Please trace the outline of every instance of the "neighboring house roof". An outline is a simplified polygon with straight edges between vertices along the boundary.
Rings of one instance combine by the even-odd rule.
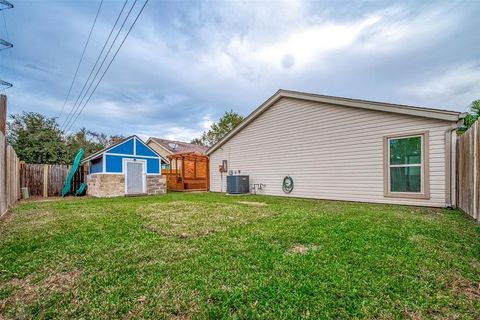
[[[248,116],[236,127],[226,135],[222,139],[207,150],[205,154],[209,155],[220,147],[274,104],[282,98],[291,98],[347,107],[358,108],[387,112],[410,115],[456,122],[464,117],[464,113],[446,110],[403,105],[371,101],[322,95],[309,93],[286,90],[281,89],[263,103]]]
[[[179,141],[163,139],[151,137],[147,140],[147,144],[152,141],[164,149],[171,154],[174,154],[190,152],[201,154],[205,154],[209,147],[198,145],[193,144]]]
[[[127,137],[109,146],[90,155],[81,161],[81,163],[84,163],[88,161],[96,158],[100,156],[104,153],[125,142],[133,138],[134,138],[140,141],[149,149],[154,153],[160,158],[166,162],[168,163],[169,161],[161,156],[156,151],[151,148],[137,136],[136,135],[132,135],[132,136]]]

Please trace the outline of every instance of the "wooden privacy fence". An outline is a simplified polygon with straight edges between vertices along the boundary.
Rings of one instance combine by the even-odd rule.
[[[458,137],[457,144],[457,153],[458,157],[457,162],[457,173],[458,177],[457,182],[458,198],[458,207],[478,221],[480,221],[480,179],[479,175],[480,173],[480,125],[477,120],[469,130],[462,135]]]
[[[14,150],[6,141],[4,134],[0,131],[0,216],[4,215],[8,210],[13,207],[15,203],[20,199],[19,160]]]
[[[36,197],[41,196],[41,197],[60,196],[66,179],[71,167],[70,165],[58,165],[36,164],[26,164],[22,163],[20,166],[20,186],[28,188],[30,196]],[[71,191],[75,192],[85,180],[86,172],[85,173],[86,168],[80,165],[73,178],[71,184]]]

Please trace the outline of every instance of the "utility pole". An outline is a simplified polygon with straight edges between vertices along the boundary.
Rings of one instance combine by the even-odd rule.
[[[14,8],[13,4],[6,0],[0,0],[0,11]],[[14,47],[13,46],[13,44],[3,39],[0,39],[0,51]],[[11,83],[0,79],[0,89],[6,89],[11,87],[14,85]],[[0,117],[1,117],[0,121],[0,125],[4,124],[3,123],[3,115],[1,112],[4,110],[0,110]],[[2,98],[2,104],[3,102],[3,96]],[[5,99],[6,101],[6,96]]]
[[[2,94],[1,96],[0,94],[0,132],[6,135],[6,130],[7,110],[7,96]]]

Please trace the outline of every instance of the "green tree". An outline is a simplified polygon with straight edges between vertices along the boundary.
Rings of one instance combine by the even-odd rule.
[[[470,108],[470,112],[465,116],[463,125],[462,126],[458,128],[458,132],[461,134],[467,131],[480,117],[480,100],[476,100],[471,103]]]
[[[80,148],[83,148],[86,156],[90,155],[123,139],[124,137],[120,135],[115,135],[107,136],[106,134],[88,130],[84,127],[76,132],[66,137],[66,147],[68,151],[68,158],[71,163],[76,155]]]
[[[20,159],[30,163],[52,164],[65,163],[65,159],[67,152],[61,130],[56,122],[55,118],[49,118],[36,112],[24,112],[21,114],[10,115],[10,120],[7,125],[7,139],[9,143],[15,150]]]
[[[83,148],[86,156],[96,152],[124,138],[120,135],[113,135],[109,136],[83,128],[70,135],[65,136],[61,130],[55,118],[49,118],[38,113],[30,112],[25,112],[21,114],[11,115],[8,123],[7,134],[8,141],[16,151],[20,159],[28,163],[53,164],[71,164],[76,154],[80,148]]]
[[[237,113],[232,110],[225,112],[223,116],[221,117],[217,123],[213,123],[208,131],[204,132],[201,136],[192,140],[191,143],[199,145],[207,146],[211,146],[216,143],[237,126],[241,122],[243,121],[244,117]]]
[[[66,145],[68,152],[68,158],[73,159],[80,148],[83,148],[86,156],[87,156],[105,147],[106,142],[106,135],[103,134],[101,137],[105,137],[105,139],[97,139],[94,134],[97,134],[90,131],[83,127],[76,132],[66,137]]]

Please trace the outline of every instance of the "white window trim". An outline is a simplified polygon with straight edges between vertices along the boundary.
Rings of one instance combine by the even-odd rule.
[[[111,153],[106,153],[107,156],[114,156],[125,157],[138,158],[155,159],[161,159],[160,157],[152,156],[135,155],[129,154]]]
[[[423,194],[424,190],[424,177],[423,173],[425,169],[424,168],[424,154],[423,150],[424,140],[424,135],[410,135],[412,136],[396,137],[387,137],[388,151],[388,159],[387,157],[388,165],[388,188],[390,193],[400,193],[391,191],[391,168],[417,167],[420,167],[420,185],[421,189],[420,192],[404,192],[402,193],[415,194]],[[392,140],[397,140],[411,138],[415,138],[420,137],[421,147],[421,155],[420,164],[390,164],[391,157],[391,153],[390,142]]]
[[[384,143],[384,197],[405,198],[426,199],[430,199],[429,162],[429,131],[424,131],[422,132],[418,132],[406,133],[389,135],[383,137]],[[421,161],[420,166],[417,164],[410,164],[390,165],[390,146],[389,141],[393,139],[411,138],[412,137],[421,137]],[[392,192],[390,181],[391,177],[390,170],[393,167],[421,167],[421,192]]]

